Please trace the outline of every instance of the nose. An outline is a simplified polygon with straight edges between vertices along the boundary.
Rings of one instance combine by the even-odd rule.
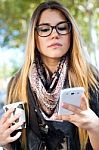
[[[59,37],[59,35],[56,29],[54,27],[51,34],[51,37]]]

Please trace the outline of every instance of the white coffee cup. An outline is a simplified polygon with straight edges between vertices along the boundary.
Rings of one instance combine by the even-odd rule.
[[[14,110],[12,114],[11,113],[11,117],[18,114],[21,116],[14,122],[11,124],[13,125],[19,122],[21,123],[22,121],[23,123],[18,129],[26,128],[26,124],[25,111],[24,103],[22,102],[17,102],[15,103],[8,104],[4,106],[3,107],[3,108],[5,112],[9,110],[10,108],[14,108]]]

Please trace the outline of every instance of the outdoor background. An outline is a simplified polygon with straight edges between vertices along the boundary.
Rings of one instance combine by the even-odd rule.
[[[0,0],[0,109],[1,111],[3,105],[4,105],[6,94],[6,88],[10,78],[22,65],[24,60],[24,53],[27,35],[27,32],[30,18],[34,9],[39,3],[45,1],[43,0]],[[74,17],[79,27],[79,29],[83,38],[83,42],[85,50],[86,51],[88,51],[90,57],[89,58],[93,64],[94,65],[99,69],[99,18],[99,1],[97,0],[61,0],[59,1],[65,5],[69,10]]]

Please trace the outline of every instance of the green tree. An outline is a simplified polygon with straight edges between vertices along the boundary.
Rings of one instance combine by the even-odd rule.
[[[18,47],[25,44],[26,39],[26,35],[30,18],[31,14],[31,13],[36,5],[41,2],[39,1],[41,0],[16,0],[1,0],[0,9],[0,34],[1,40],[0,42],[1,46],[14,47]]]

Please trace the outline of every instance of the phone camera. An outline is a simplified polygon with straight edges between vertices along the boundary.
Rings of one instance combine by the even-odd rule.
[[[76,93],[72,92],[71,95],[74,95]]]

